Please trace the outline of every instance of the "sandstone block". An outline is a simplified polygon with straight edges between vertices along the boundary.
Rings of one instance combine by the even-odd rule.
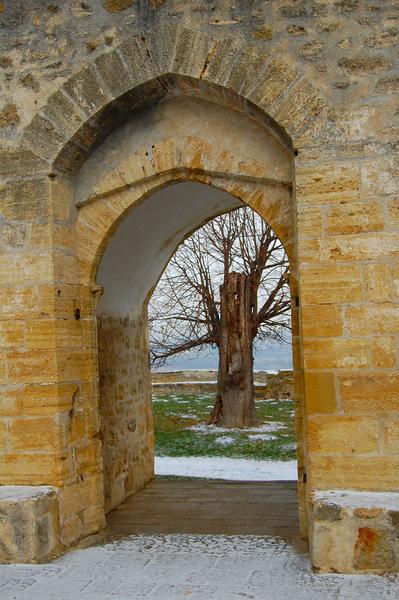
[[[35,151],[21,148],[17,150],[5,148],[0,150],[0,178],[14,178],[17,176],[21,176],[25,177],[34,175],[36,177],[40,174],[47,174],[49,167],[48,163],[36,155]]]
[[[74,514],[62,520],[60,528],[60,540],[63,545],[67,547],[77,543],[80,538],[82,534],[82,523],[78,515]]]
[[[298,244],[299,248],[299,253],[303,261],[323,262],[336,261],[348,261],[352,262],[356,261],[385,259],[388,257],[399,257],[399,234],[395,232],[380,232],[360,233],[352,235],[343,235],[331,236],[327,238],[320,238],[317,240],[299,240]]]
[[[269,57],[266,52],[259,52],[259,49],[255,47],[248,47],[242,52],[238,61],[235,61],[231,69],[228,74],[226,85],[246,97],[253,89],[259,79],[259,75],[264,69],[265,63]],[[254,68],[249,71],[247,67],[249,63],[253,65]]]
[[[390,199],[388,202],[388,211],[389,219],[387,224],[389,228],[398,227],[399,227],[399,198],[394,198],[396,199]]]
[[[22,321],[0,321],[0,348],[13,348],[24,345],[25,337],[25,323]]]
[[[348,413],[371,412],[381,413],[399,410],[399,376],[394,373],[376,373],[358,373],[354,374],[344,373],[338,376],[339,386],[342,403],[344,411]]]
[[[6,223],[4,224],[0,233],[0,247],[2,246],[5,251],[11,251],[14,249],[25,247],[27,246],[30,232],[33,226],[29,224],[23,223],[17,223]]]
[[[87,535],[95,533],[100,530],[104,528],[106,524],[104,513],[104,508],[102,505],[86,508],[82,513],[82,535]]]
[[[329,304],[351,302],[358,302],[362,300],[363,292],[363,282],[362,273],[360,267],[356,265],[331,265],[304,266],[301,270],[301,300],[302,306],[320,304]]]
[[[90,228],[93,230],[93,237],[97,237],[97,245],[101,240],[102,234],[109,230],[110,226],[117,218],[119,216],[116,210],[105,200],[99,200],[92,204],[85,205],[81,210],[79,215],[79,219]]]
[[[50,215],[50,198],[49,194],[50,190],[47,180],[43,180],[18,181],[8,184],[6,189],[0,192],[1,201],[0,206],[0,214],[6,219],[14,221],[33,221],[46,222]]]
[[[325,205],[345,203],[356,201],[359,197],[360,176],[358,166],[354,163],[332,163],[324,165],[317,164],[310,166],[298,166],[296,177],[296,193],[298,201],[301,205]]]
[[[318,207],[303,205],[297,206],[297,221],[298,235],[301,239],[308,238],[319,238],[322,234],[324,228],[323,221],[323,211]]]
[[[372,338],[371,346],[372,360],[372,365],[381,368],[390,368],[395,366],[397,361],[397,342],[395,336],[379,335]]]
[[[0,350],[0,384],[5,384],[6,382],[6,351]]]
[[[77,272],[78,266],[77,261],[75,256],[66,254],[61,250],[55,249],[53,257],[54,273],[54,278],[57,283],[75,284],[77,280]]]
[[[32,286],[18,288],[16,285],[15,287],[0,287],[0,319],[8,319],[11,317],[14,319],[21,319],[36,315],[38,316],[40,310],[36,288]]]
[[[357,75],[384,70],[388,70],[391,66],[391,61],[383,57],[371,57],[364,54],[359,54],[352,57],[344,57],[338,61],[338,66],[340,67],[346,72],[353,75]]]
[[[360,232],[377,231],[384,229],[384,222],[383,207],[378,203],[361,204],[359,203],[353,203],[349,204],[342,204],[330,207],[327,218],[327,229],[329,233],[336,234],[352,234]]]
[[[7,449],[8,448],[9,434],[9,428],[8,421],[9,420],[0,418],[0,453],[4,453]]]
[[[336,368],[340,369],[351,368],[364,368],[370,365],[368,340],[359,338],[330,338],[325,340],[315,339],[305,339],[303,344],[304,350],[304,361],[305,369],[327,369]]]
[[[47,319],[31,320],[27,323],[26,330],[26,341],[28,348],[32,350],[39,349],[52,349],[65,347],[68,348],[80,347],[82,343],[82,335],[83,321],[78,321],[73,318],[67,319]]]
[[[103,3],[104,8],[110,13],[113,14],[121,12],[132,6],[133,2],[133,0],[105,0]]]
[[[311,453],[309,457],[309,470],[310,484],[312,488],[327,490],[337,488],[341,489],[364,490],[379,492],[397,490],[399,461],[398,456],[389,455],[381,456],[366,455],[336,456],[326,456]]]
[[[60,490],[59,497],[60,514],[64,518],[71,516],[93,506],[103,505],[104,501],[103,482],[100,471],[93,475],[89,475],[82,480],[74,482]]]
[[[298,53],[300,57],[307,61],[313,62],[317,61],[322,58],[324,51],[325,45],[323,41],[319,40],[312,40],[302,44],[299,48]]]
[[[63,485],[63,466],[61,457],[55,453],[44,453],[32,451],[28,453],[8,453],[3,455],[0,464],[0,485],[51,485],[58,486]]]
[[[399,452],[399,420],[394,418],[390,418],[385,422],[384,427],[384,441],[385,447],[387,452],[391,454],[395,454]]]
[[[215,45],[215,41],[206,31],[196,31],[179,26],[176,31],[175,52],[171,64],[171,72],[200,78],[209,57]]]
[[[379,334],[390,333],[399,333],[399,306],[391,303],[373,303],[362,305],[348,307],[345,312],[345,317],[349,332],[354,335],[367,335],[375,333]]]
[[[397,160],[395,156],[387,158],[383,157],[370,160],[362,161],[361,166],[361,189],[363,198],[370,198],[392,194],[397,194],[398,188],[398,180],[399,174]]]
[[[36,350],[27,351],[19,351],[13,350],[8,353],[9,368],[8,371],[8,379],[9,383],[42,383],[56,380],[58,375],[55,352],[48,350]]]
[[[275,57],[267,66],[259,82],[254,89],[248,96],[250,100],[257,103],[266,110],[284,93],[297,76],[296,68]]]
[[[34,280],[38,282],[47,282],[52,280],[52,258],[50,254],[36,253],[27,253],[18,253],[8,256],[3,254],[0,258],[0,280],[6,285],[15,285],[28,283]]]
[[[83,123],[82,115],[72,101],[60,90],[51,95],[43,110],[44,116],[53,123],[56,125],[57,130],[67,132],[70,136],[75,135],[76,132]]]
[[[383,77],[378,80],[374,91],[378,94],[386,94],[388,95],[397,93],[399,90],[399,76],[393,75],[394,76]]]
[[[158,75],[167,74],[171,72],[171,65],[173,58],[178,26],[176,23],[166,23],[146,31],[143,37],[144,44],[148,54],[151,58],[152,67]],[[154,78],[154,70],[151,77],[150,65],[146,64],[143,72],[147,74],[149,79]],[[149,69],[148,74],[145,69]]]
[[[343,310],[339,305],[327,304],[318,304],[314,305],[307,305],[303,306],[301,311],[302,333],[304,337],[337,337],[342,335],[343,331]]]
[[[306,409],[308,414],[319,413],[332,413],[336,411],[336,393],[334,377],[334,373],[330,371],[313,371],[305,371],[304,376],[305,393]]]
[[[80,72],[73,76],[64,84],[63,89],[66,93],[87,116],[91,116],[96,112],[105,106],[109,99],[105,86],[99,80],[96,74],[95,68],[91,65],[86,65]]]
[[[327,102],[314,87],[307,81],[302,80],[291,88],[277,106],[271,107],[269,111],[275,120],[293,137],[298,133],[316,117],[321,112]]]
[[[381,31],[366,38],[364,42],[364,46],[371,48],[385,48],[398,45],[399,38],[399,33],[397,28],[388,28]]]
[[[218,41],[213,50],[209,56],[209,61],[203,73],[202,78],[222,85],[226,82],[228,75],[240,52],[242,52],[242,44],[241,40],[233,38],[227,38]]]
[[[5,486],[0,488],[0,536],[1,540],[0,549],[0,562],[7,563],[30,563],[46,561],[54,557],[59,550],[58,501],[56,488],[46,487]]]
[[[51,383],[41,383],[37,384],[22,384],[3,389],[0,393],[0,416],[5,416],[9,417],[18,416],[35,416],[56,415],[60,412],[67,412],[71,409],[73,398],[78,398],[79,388],[76,383],[61,383],[57,384]]]
[[[123,42],[118,49],[128,69],[132,83],[136,85],[155,79],[157,74],[151,61],[148,60],[148,55],[144,36],[134,36]]]
[[[307,444],[310,453],[316,453],[325,455],[332,454],[337,454],[348,455],[369,453],[378,451],[379,445],[378,441],[379,429],[378,419],[371,417],[350,417],[338,415],[330,416],[325,415],[318,417],[312,416],[308,423],[308,437]]]
[[[116,50],[99,56],[95,61],[98,73],[106,85],[112,97],[116,98],[129,90],[132,86],[127,70]]]
[[[375,264],[368,264],[364,266],[365,298],[367,300],[373,302],[387,302],[391,300],[393,292],[392,277],[391,268],[389,264],[385,263],[377,263]]]
[[[24,417],[22,418],[12,418],[10,426],[11,445],[13,451],[18,452],[49,450],[57,451],[65,446],[66,438],[65,426],[62,425],[57,417]]]
[[[33,120],[25,130],[23,137],[23,142],[24,146],[32,150],[42,158],[49,161],[54,159],[66,143],[68,138],[64,131],[56,129],[52,123],[40,115],[36,115]]]

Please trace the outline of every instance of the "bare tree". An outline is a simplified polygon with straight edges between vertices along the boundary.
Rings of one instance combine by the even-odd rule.
[[[228,427],[245,427],[253,422],[254,402],[253,379],[253,344],[270,339],[285,341],[285,333],[290,327],[290,297],[288,285],[288,260],[281,242],[272,229],[250,208],[244,207],[215,218],[181,243],[160,280],[149,304],[150,348],[152,364],[161,365],[171,356],[194,349],[203,350],[210,345],[219,349],[218,394],[209,422]]]

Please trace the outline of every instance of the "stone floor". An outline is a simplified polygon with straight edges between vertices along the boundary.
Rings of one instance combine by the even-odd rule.
[[[305,551],[296,542],[298,533],[295,516],[295,491],[290,483],[250,484],[161,481],[156,482],[127,502],[109,516],[109,531],[93,546],[72,551],[51,564],[37,565],[0,565],[0,600],[285,600],[380,600],[399,598],[399,580],[395,577],[323,575],[312,574]]]

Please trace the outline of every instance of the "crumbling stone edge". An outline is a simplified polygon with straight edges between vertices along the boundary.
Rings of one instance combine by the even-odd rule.
[[[44,562],[54,558],[61,553],[59,527],[58,488],[49,486],[0,486],[0,563],[33,563]]]
[[[355,573],[374,573],[379,574],[399,571],[399,492],[359,492],[348,490],[329,490],[313,492],[310,506],[311,518],[310,536],[309,540],[311,561],[314,568],[320,572]]]

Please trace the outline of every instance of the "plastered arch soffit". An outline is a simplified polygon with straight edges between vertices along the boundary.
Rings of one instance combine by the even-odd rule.
[[[93,152],[74,180],[75,201],[78,207],[77,231],[81,281],[93,281],[95,270],[104,249],[120,222],[132,211],[136,211],[144,199],[166,185],[184,181],[203,183],[230,195],[230,201],[221,205],[209,206],[203,215],[200,204],[191,208],[197,216],[192,223],[191,230],[210,218],[241,203],[248,204],[273,227],[289,253],[293,245],[292,206],[292,172],[291,155],[281,143],[257,125],[231,110],[193,99],[183,98],[181,102],[172,100],[143,113],[114,132]],[[181,221],[181,210],[187,211],[187,204],[193,204],[187,196],[180,210],[176,205],[176,224]]]
[[[187,181],[203,183],[225,192],[249,206],[259,214],[272,226],[284,245],[291,261],[293,263],[294,247],[292,219],[291,191],[289,187],[268,182],[254,181],[252,177],[237,179],[218,174],[218,168],[224,156],[215,156],[215,162],[209,162],[211,155],[207,155],[209,172],[201,173],[195,169],[191,170],[190,165],[204,159],[197,149],[204,150],[200,140],[190,137],[186,146],[184,144],[187,140],[180,140],[179,151],[176,151],[176,140],[162,140],[153,146],[153,156],[160,158],[153,163],[146,155],[146,148],[141,148],[129,160],[129,170],[123,171],[128,184],[113,187],[111,178],[105,179],[103,188],[98,186],[96,196],[79,208],[76,228],[78,244],[79,270],[79,278],[82,283],[94,285],[97,267],[105,248],[118,226],[130,211],[137,207],[152,194],[170,184]],[[141,178],[143,166],[148,169],[146,179]],[[118,183],[119,172],[115,178]],[[150,177],[151,172],[157,176]],[[202,225],[200,220],[196,226]]]

